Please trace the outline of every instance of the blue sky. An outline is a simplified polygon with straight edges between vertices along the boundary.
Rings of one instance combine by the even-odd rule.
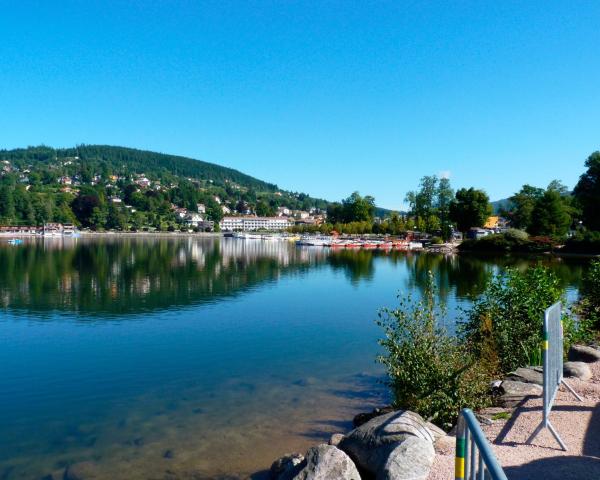
[[[448,172],[454,187],[473,186],[485,189],[493,200],[506,197],[526,183],[544,186],[557,177],[572,187],[583,170],[584,159],[600,146],[600,2],[422,1],[365,2],[339,1],[214,1],[33,2],[0,0],[0,149],[32,145],[71,146],[80,143],[115,144],[184,155],[229,166],[289,189],[333,200],[342,198],[355,190],[375,196],[380,206],[400,208],[406,191],[416,187],[421,176]]]

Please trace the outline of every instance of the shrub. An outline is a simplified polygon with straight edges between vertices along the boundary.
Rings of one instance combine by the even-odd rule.
[[[442,238],[438,236],[433,236],[431,239],[431,243],[435,245],[443,244],[444,242]]]
[[[506,233],[489,235],[477,240],[466,240],[459,245],[459,250],[464,251],[471,251],[485,253],[500,252],[523,251],[528,243],[529,243],[527,239],[512,234],[508,232]]]
[[[399,297],[400,303],[396,309],[383,309],[379,314],[378,325],[383,328],[385,335],[379,342],[386,352],[377,358],[387,369],[389,385],[393,393],[395,406],[415,411],[443,428],[448,428],[454,424],[461,409],[467,407],[476,409],[487,406],[489,398],[487,394],[489,377],[455,336],[450,336],[443,326],[446,318],[445,306],[436,302],[437,295],[432,274],[430,273],[423,297],[419,300],[414,300],[411,295]]]
[[[520,272],[512,268],[494,277],[490,282],[483,293],[466,313],[466,317],[460,327],[465,340],[471,349],[477,353],[483,363],[487,364],[494,371],[494,363],[499,373],[507,373],[536,360],[542,339],[544,309],[563,298],[564,293],[555,274],[547,268],[539,266]],[[568,346],[569,340],[573,336],[575,327],[568,317],[564,317],[564,325],[565,333],[565,345]]]
[[[596,328],[600,327],[600,260],[596,260],[591,262],[589,269],[584,278],[581,290],[581,297],[578,308],[578,312],[581,322],[587,322],[592,327]]]
[[[600,254],[600,232],[589,231],[582,233],[580,233],[568,239],[565,244],[564,251],[571,253]]]

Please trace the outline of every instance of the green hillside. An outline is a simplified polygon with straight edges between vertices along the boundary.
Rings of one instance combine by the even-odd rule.
[[[42,146],[0,151],[0,224],[42,224],[48,222],[75,223],[83,227],[98,228],[178,228],[180,221],[178,210],[185,209],[192,213],[198,213],[198,203],[205,207],[205,219],[217,221],[228,213],[255,213],[259,215],[275,215],[278,208],[283,207],[293,210],[326,211],[328,201],[311,197],[307,194],[279,190],[277,185],[260,180],[233,169],[189,158],[123,147],[100,145],[81,145],[73,148],[56,149]]]

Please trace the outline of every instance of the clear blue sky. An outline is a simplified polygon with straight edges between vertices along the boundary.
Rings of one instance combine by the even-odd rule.
[[[525,182],[543,186],[556,177],[572,187],[583,170],[584,159],[600,145],[600,2],[590,1],[440,1],[340,2],[320,1],[122,1],[29,2],[0,0],[0,149],[31,145],[71,146],[82,142],[130,146],[190,156],[235,168],[286,188],[338,200],[355,190],[375,196],[380,206],[400,208],[406,191],[415,188],[422,175],[449,172],[453,185],[483,187],[493,200],[509,196]]]

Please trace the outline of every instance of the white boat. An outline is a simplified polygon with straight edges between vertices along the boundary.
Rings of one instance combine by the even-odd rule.
[[[423,245],[421,242],[417,242],[411,241],[410,243],[409,241],[408,248],[411,250],[421,250],[423,249]]]
[[[246,232],[237,232],[233,234],[234,238],[237,238],[247,240],[259,240],[263,237],[259,234],[255,234]]]
[[[329,237],[303,237],[297,241],[297,245],[310,246],[320,246],[322,247],[331,245],[332,239]]]

